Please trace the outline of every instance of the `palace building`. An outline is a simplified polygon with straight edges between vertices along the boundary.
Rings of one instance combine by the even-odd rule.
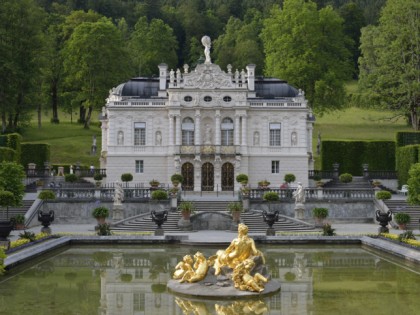
[[[211,62],[209,48],[210,39],[205,36],[202,41],[205,46],[206,61],[192,70],[185,64],[182,70],[169,70],[167,64],[159,64],[159,78],[134,78],[112,89],[102,113],[102,139],[101,168],[107,169],[107,181],[118,181],[122,173],[132,173],[135,182],[148,183],[152,178],[162,183],[170,183],[170,176],[177,172],[184,176],[183,189],[197,191],[228,191],[240,188],[235,180],[236,175],[243,173],[248,175],[250,187],[256,187],[258,182],[264,180],[271,182],[271,187],[280,187],[286,173],[292,173],[304,186],[308,186],[308,171],[313,169],[312,150],[312,134],[314,118],[302,91],[291,86],[285,81],[273,78],[255,77],[255,65],[247,65],[246,70],[234,70],[228,65],[226,72]]]

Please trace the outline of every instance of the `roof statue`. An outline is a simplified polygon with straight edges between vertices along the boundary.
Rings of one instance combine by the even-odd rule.
[[[211,40],[209,36],[206,35],[202,37],[201,41],[204,47],[205,47],[204,51],[205,57],[205,64],[211,64],[210,50],[211,46]]]

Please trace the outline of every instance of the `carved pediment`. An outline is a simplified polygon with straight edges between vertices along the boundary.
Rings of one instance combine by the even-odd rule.
[[[233,88],[235,87],[233,83],[230,75],[222,71],[218,65],[214,64],[201,64],[196,67],[195,71],[184,75],[184,88],[188,88],[209,89],[214,89]]]

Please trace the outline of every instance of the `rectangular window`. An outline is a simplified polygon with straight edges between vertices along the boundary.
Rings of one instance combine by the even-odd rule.
[[[233,144],[234,137],[233,132],[235,130],[231,129],[233,130],[222,130],[221,133],[221,139],[222,137],[221,145],[228,146],[232,146]]]
[[[194,131],[186,130],[182,130],[182,145],[189,146],[195,145],[194,144]]]
[[[281,144],[281,124],[279,123],[270,123],[270,146],[280,146]]]
[[[146,123],[136,122],[138,123],[134,123],[134,145],[142,145],[142,146],[146,145]]]
[[[279,172],[279,161],[272,161],[272,166],[271,164],[272,170],[273,175],[274,173],[278,174]]]
[[[144,164],[143,160],[136,160],[135,163],[135,173],[143,173],[144,171]]]

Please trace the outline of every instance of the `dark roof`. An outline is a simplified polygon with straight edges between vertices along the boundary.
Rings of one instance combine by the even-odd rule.
[[[274,78],[256,78],[255,85],[256,97],[261,98],[267,98],[269,99],[285,97],[295,97],[298,95],[299,91],[295,88],[287,83],[287,81],[281,80]]]
[[[125,97],[132,97],[149,98],[158,96],[159,82],[159,78],[149,78],[137,77],[139,78],[134,78],[125,83],[121,84],[115,89],[114,94]]]

